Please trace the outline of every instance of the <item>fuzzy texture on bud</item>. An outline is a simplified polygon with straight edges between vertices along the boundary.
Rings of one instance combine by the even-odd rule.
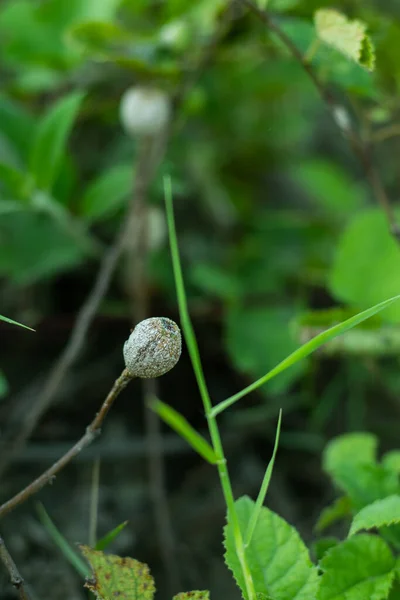
[[[124,345],[123,352],[126,367],[132,377],[147,378],[154,378],[163,375],[172,369],[176,364],[180,358],[182,345],[180,329],[175,322],[165,317],[155,317],[146,319],[137,324],[130,336]]]
[[[171,105],[169,97],[161,90],[139,86],[128,89],[124,94],[121,100],[120,107],[120,116],[121,122],[126,132],[133,137],[139,136],[154,136],[159,134],[166,126],[170,118],[171,112]]]

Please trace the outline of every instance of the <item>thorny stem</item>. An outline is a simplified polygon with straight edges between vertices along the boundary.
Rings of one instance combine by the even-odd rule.
[[[371,150],[369,146],[357,133],[351,126],[343,128],[338,122],[337,113],[338,108],[333,97],[318,77],[310,62],[305,58],[291,39],[279,26],[268,13],[260,8],[251,0],[239,0],[243,5],[248,7],[268,28],[272,32],[277,36],[305,71],[316,88],[327,107],[335,123],[338,125],[341,132],[348,141],[351,148],[354,153],[358,158],[362,165],[372,190],[376,198],[386,215],[390,232],[399,243],[400,241],[400,227],[396,221],[393,209],[387,196],[385,189],[371,157]]]
[[[99,435],[104,420],[117,397],[127,385],[132,378],[126,368],[117,379],[98,412],[93,420],[87,428],[85,433],[78,442],[71,447],[69,451],[65,454],[47,470],[25,488],[4,504],[0,506],[0,519],[13,510],[19,505],[24,502],[54,479],[55,475],[60,472],[63,468]]]
[[[0,558],[9,574],[11,583],[14,586],[18,593],[20,600],[29,600],[29,596],[27,591],[25,587],[24,580],[20,574],[17,567],[10,554],[8,550],[2,537],[0,535]]]

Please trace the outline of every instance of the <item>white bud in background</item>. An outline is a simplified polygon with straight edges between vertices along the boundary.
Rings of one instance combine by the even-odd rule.
[[[173,368],[180,358],[182,342],[180,330],[177,324],[173,321],[165,317],[155,317],[146,319],[137,324],[130,336],[124,345],[123,352],[126,367],[132,377],[151,378],[162,376]]]
[[[139,136],[153,136],[157,135],[166,127],[171,115],[171,103],[167,94],[162,90],[140,86],[136,86],[127,90],[122,97],[120,105],[120,117],[122,125],[127,133],[134,137]]]

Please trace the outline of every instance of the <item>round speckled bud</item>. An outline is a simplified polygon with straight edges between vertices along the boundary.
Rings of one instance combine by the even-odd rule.
[[[163,90],[140,86],[136,86],[128,89],[123,95],[120,104],[120,117],[122,125],[126,132],[133,137],[139,136],[153,136],[157,135],[166,127],[171,115],[171,103],[169,97]]]
[[[146,319],[137,324],[130,336],[124,345],[123,352],[126,367],[132,377],[149,378],[154,378],[163,375],[169,371],[175,366],[179,359],[181,354],[181,336],[180,329],[174,321],[164,317],[155,317]]]

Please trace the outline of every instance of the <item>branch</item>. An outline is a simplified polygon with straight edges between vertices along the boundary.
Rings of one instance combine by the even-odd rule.
[[[400,241],[400,228],[396,221],[393,209],[389,200],[378,172],[373,162],[371,155],[371,149],[354,130],[349,126],[343,126],[338,117],[338,109],[340,108],[335,102],[329,91],[320,80],[312,66],[303,56],[300,51],[290,38],[280,27],[267,12],[261,9],[250,0],[239,0],[243,5],[248,7],[267,27],[270,31],[274,33],[286,47],[292,55],[305,71],[319,93],[334,121],[339,128],[341,132],[348,141],[353,153],[357,156],[363,167],[366,176],[376,199],[379,203],[386,216],[390,232],[399,243]]]
[[[13,510],[43,488],[47,484],[53,480],[56,474],[60,472],[66,465],[86,447],[91,444],[96,437],[100,434],[102,424],[116,398],[127,385],[132,378],[126,368],[115,382],[113,386],[95,417],[87,428],[85,433],[77,443],[73,446],[56,462],[52,466],[20,492],[4,504],[0,506],[0,519]]]
[[[24,580],[20,574],[16,565],[7,549],[6,545],[2,537],[0,535],[0,558],[9,574],[11,583],[15,588],[17,590],[20,600],[29,600],[29,596],[27,591],[25,587]]]
[[[83,347],[94,317],[108,289],[114,273],[126,246],[127,239],[131,230],[131,221],[134,210],[135,199],[141,197],[153,178],[157,167],[162,156],[165,143],[164,137],[158,144],[157,152],[149,152],[148,144],[143,144],[139,149],[139,153],[137,161],[137,173],[134,186],[132,203],[129,209],[129,213],[122,226],[113,244],[104,257],[96,277],[94,285],[79,312],[67,344],[51,369],[42,392],[18,421],[18,433],[12,441],[5,439],[2,443],[3,450],[0,454],[0,479],[19,451],[34,430],[38,422],[53,401],[62,382],[76,360]]]

